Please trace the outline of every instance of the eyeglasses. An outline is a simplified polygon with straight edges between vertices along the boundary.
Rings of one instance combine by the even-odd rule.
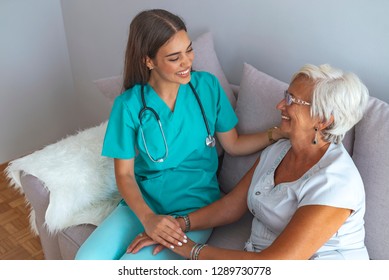
[[[285,89],[284,95],[285,101],[287,106],[289,106],[293,103],[297,104],[302,105],[310,106],[312,104],[310,103],[305,101],[294,97],[286,90]]]

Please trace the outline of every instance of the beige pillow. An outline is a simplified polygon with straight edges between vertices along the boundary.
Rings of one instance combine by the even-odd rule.
[[[94,83],[97,87],[109,101],[112,104],[114,100],[117,96],[123,92],[123,88],[122,87],[123,83],[123,79],[122,75],[117,75],[119,76],[114,76],[100,79],[93,81]]]
[[[353,159],[362,177],[365,186],[366,200],[366,208],[365,221],[366,237],[365,241],[371,259],[389,259],[389,238],[388,240],[389,227],[389,151],[387,139],[389,139],[389,104],[382,101],[374,97],[370,97],[367,109],[362,120],[355,125],[355,138],[353,154]]]
[[[221,85],[229,99],[234,109],[236,105],[236,99],[234,95],[233,91],[224,73],[215,51],[214,46],[213,38],[211,33],[208,32],[201,35],[193,41],[192,45],[194,50],[195,56],[192,68],[196,71],[206,71],[211,73],[215,75],[218,79]]]
[[[239,121],[237,129],[240,134],[250,133],[260,131],[264,131],[271,127],[279,124],[281,120],[280,113],[275,107],[283,97],[283,92],[288,88],[288,84],[278,80],[258,70],[249,64],[245,63],[243,68],[243,72],[236,107],[236,111]],[[252,165],[258,157],[259,153],[249,156],[233,157],[225,152],[225,154],[219,177],[221,187],[224,192],[229,192],[239,181]]]

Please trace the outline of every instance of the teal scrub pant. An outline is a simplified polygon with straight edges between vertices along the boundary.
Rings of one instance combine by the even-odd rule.
[[[126,249],[139,233],[144,232],[144,228],[132,210],[125,203],[120,203],[114,211],[102,222],[82,245],[78,251],[75,258],[77,260],[114,260],[118,259],[123,260],[179,260],[184,258],[166,248],[156,255],[151,255],[155,245],[142,248],[137,254],[127,254]],[[206,229],[208,230],[192,231],[187,233],[187,237],[198,243],[206,243],[213,229]]]

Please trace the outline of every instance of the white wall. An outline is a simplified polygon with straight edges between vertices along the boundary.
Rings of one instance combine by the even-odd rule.
[[[290,75],[305,63],[321,64],[326,63],[357,73],[369,88],[372,95],[389,102],[388,86],[389,74],[387,67],[389,60],[389,19],[386,14],[389,10],[389,1],[383,0],[325,0],[320,1],[302,0],[287,1],[279,0],[212,0],[199,0],[193,1],[171,0],[126,1],[120,0],[63,0],[62,5],[76,91],[80,96],[84,114],[82,118],[86,126],[105,120],[108,116],[110,107],[91,82],[95,79],[116,75],[121,73],[129,23],[135,14],[146,8],[164,8],[182,16],[186,22],[193,39],[204,31],[213,31],[218,56],[230,82],[239,83],[244,62],[248,62],[259,69],[288,83]]]
[[[0,136],[0,163],[16,158],[33,151],[60,138],[73,131],[76,123],[75,118],[78,112],[76,97],[74,91],[63,23],[60,0],[0,0]]]
[[[9,159],[61,137],[76,127],[83,128],[98,124],[108,118],[110,105],[93,84],[93,80],[121,73],[129,23],[135,14],[146,8],[164,8],[183,16],[193,39],[205,31],[210,31],[214,34],[215,44],[219,59],[230,82],[239,83],[244,62],[248,62],[259,69],[288,83],[290,75],[305,63],[327,63],[357,73],[369,88],[372,95],[388,102],[389,60],[389,0],[296,0],[292,1],[276,0],[197,0],[193,1],[167,0],[0,0],[0,30],[1,34],[0,55],[0,91],[1,97],[0,114],[0,162]]]

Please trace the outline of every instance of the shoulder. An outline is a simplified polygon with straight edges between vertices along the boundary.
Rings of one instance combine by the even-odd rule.
[[[339,189],[344,189],[345,193],[346,192],[354,190],[355,191],[359,189],[362,191],[364,190],[364,185],[360,173],[352,159],[342,144],[331,144],[328,152],[320,163],[319,166],[323,173],[327,175],[333,181],[337,184]]]
[[[355,210],[359,207],[364,200],[364,187],[363,182],[358,170],[347,151],[345,149],[342,144],[331,144],[327,152],[316,166],[306,175],[306,179],[302,186],[301,193],[302,197],[307,197],[311,198],[304,201],[307,205],[307,201],[311,200],[309,204],[313,201],[319,204],[327,205],[337,207],[347,208]]]
[[[135,86],[129,89],[128,89],[116,97],[114,101],[114,108],[117,107],[126,107],[130,105],[131,104],[136,104],[140,102],[141,100],[140,91],[141,93],[141,86],[139,85],[135,85]]]
[[[128,118],[134,121],[138,118],[138,115],[143,106],[141,99],[140,86],[136,85],[136,86],[123,92],[123,93],[117,96],[114,101],[111,109],[110,118],[111,119],[119,118],[120,116]]]
[[[207,83],[211,84],[218,83],[216,76],[211,73],[204,71],[194,71],[190,74],[192,75],[191,80],[193,84],[202,84]]]
[[[343,144],[334,144],[332,143],[323,157],[319,163],[319,168],[326,171],[327,173],[334,174],[342,174],[341,178],[353,177],[357,176],[360,179],[359,172],[352,159],[345,148],[344,148]]]
[[[289,149],[291,145],[289,139],[281,139],[279,140],[273,144],[270,145],[263,150],[260,156],[261,162],[263,162],[269,159],[275,158],[280,156],[281,154],[285,154],[288,149]]]
[[[274,166],[279,164],[279,163],[283,158],[290,147],[290,143],[289,139],[281,139],[274,143],[275,144],[270,145],[263,150],[260,154],[259,160],[260,159],[259,163],[256,168],[256,173],[260,174],[261,170],[269,170],[270,168],[274,168]]]
[[[318,163],[316,167],[317,171],[317,175],[321,177],[336,183],[341,188],[354,188],[352,186],[363,185],[361,177],[358,170],[349,154],[342,144],[334,144],[332,143],[325,154],[322,158]]]

